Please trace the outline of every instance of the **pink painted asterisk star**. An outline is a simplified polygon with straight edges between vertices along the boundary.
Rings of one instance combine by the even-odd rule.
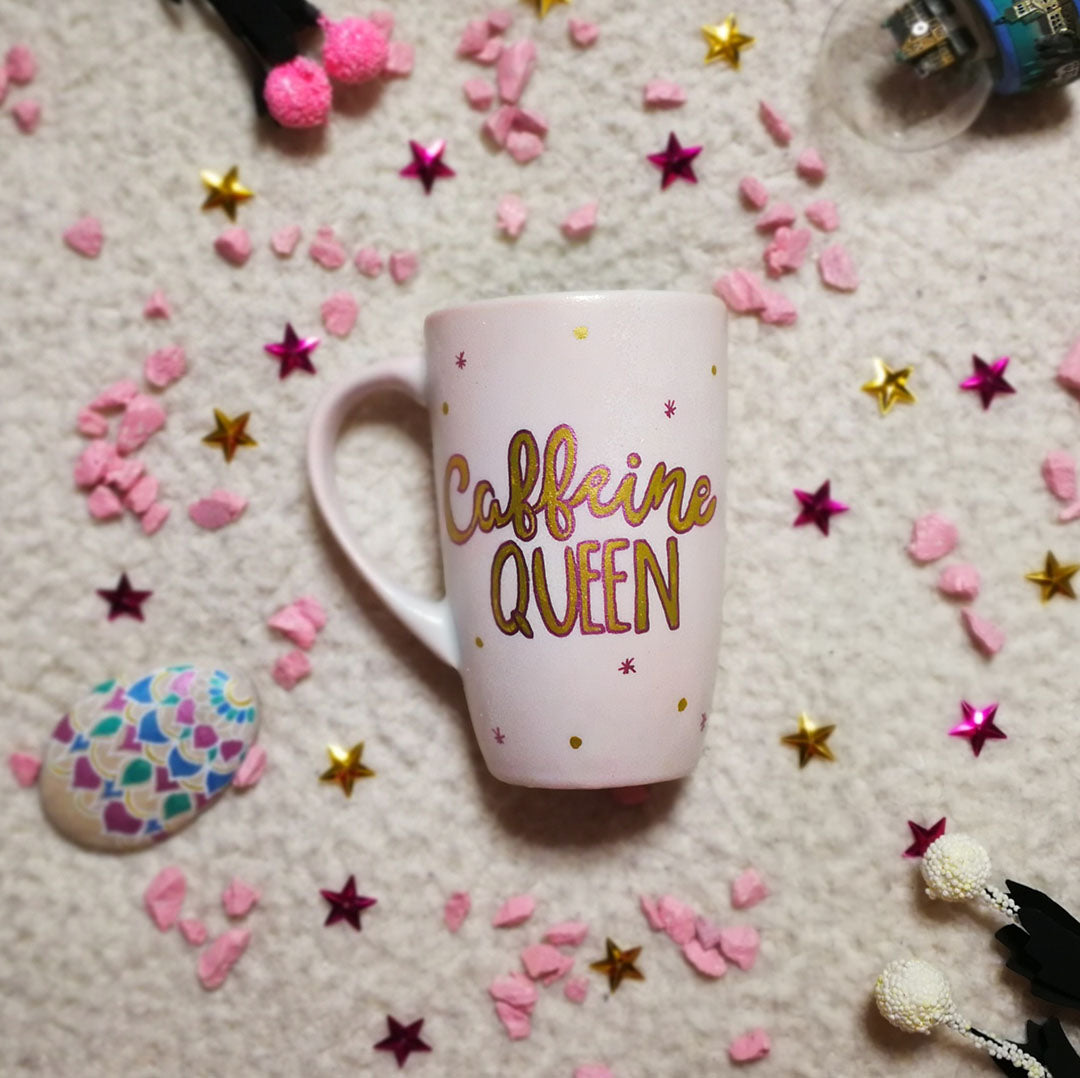
[[[814,493],[798,490],[792,491],[802,507],[793,525],[797,527],[812,523],[816,525],[824,535],[828,535],[831,516],[849,511],[849,506],[832,499],[830,493],[830,481],[826,480]]]
[[[461,350],[455,358],[456,366],[460,369],[464,369],[467,363],[465,356],[465,352]]]
[[[661,190],[665,190],[678,178],[690,183],[698,183],[691,163],[702,151],[702,146],[682,147],[676,135],[672,131],[664,151],[648,155],[648,160],[662,170]]]
[[[626,659],[620,664],[619,669],[622,674],[636,673],[636,668],[634,665],[634,660],[632,657]]]
[[[441,158],[446,148],[446,139],[441,139],[434,142],[427,148],[411,139],[409,144],[413,157],[413,162],[401,170],[400,175],[406,177],[415,177],[421,180],[426,193],[430,194],[436,178],[454,177],[455,172],[442,162]]]
[[[966,701],[961,701],[963,720],[949,731],[950,736],[969,738],[975,757],[979,756],[986,741],[993,739],[1007,739],[1007,735],[995,725],[994,719],[998,706],[997,702],[978,709]]]
[[[943,817],[928,828],[924,827],[910,820],[907,822],[912,834],[914,841],[904,852],[903,856],[907,858],[922,858],[933,843],[945,833],[946,827],[946,818]]]
[[[299,338],[290,322],[286,323],[283,341],[276,343],[269,343],[264,346],[265,351],[280,362],[279,378],[283,379],[295,370],[301,370],[314,374],[316,370],[311,362],[310,355],[319,344],[319,338]]]
[[[391,1016],[386,1016],[390,1035],[374,1045],[375,1050],[392,1051],[400,1069],[413,1051],[431,1051],[431,1047],[422,1040],[419,1035],[425,1019],[420,1019],[408,1025],[404,1025]]]
[[[500,727],[492,728],[492,734],[497,744],[503,744],[506,739],[506,735],[502,732]]]
[[[975,373],[959,384],[961,389],[979,392],[984,410],[988,409],[997,394],[1012,394],[1017,391],[1005,380],[1004,373],[1010,361],[1009,357],[1002,357],[989,364],[976,355],[972,357]]]

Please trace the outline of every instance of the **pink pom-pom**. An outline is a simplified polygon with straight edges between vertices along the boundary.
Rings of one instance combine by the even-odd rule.
[[[347,18],[335,23],[324,19],[321,24],[325,35],[322,56],[326,71],[333,79],[348,85],[362,84],[378,77],[383,72],[388,54],[388,43],[386,35],[374,22],[361,18]]]
[[[332,99],[332,90],[326,73],[320,65],[305,57],[300,56],[271,70],[266,79],[263,92],[271,116],[285,128],[311,128],[323,125],[328,118]]]

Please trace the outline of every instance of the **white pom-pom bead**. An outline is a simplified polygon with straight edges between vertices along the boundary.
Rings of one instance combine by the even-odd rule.
[[[984,891],[991,872],[991,863],[987,851],[977,842],[968,836],[958,833],[947,833],[935,841],[928,849],[921,863],[921,873],[927,885],[926,892],[930,897],[950,902],[962,901],[976,897]]]
[[[876,983],[874,993],[876,1004],[883,1017],[893,1025],[904,1031],[928,1034],[932,1028],[955,1016],[948,981],[940,971],[922,960],[909,959],[891,962],[881,974]]]

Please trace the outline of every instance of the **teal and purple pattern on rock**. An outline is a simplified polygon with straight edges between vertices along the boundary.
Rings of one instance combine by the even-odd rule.
[[[99,685],[57,724],[46,751],[40,782],[43,810],[60,832],[81,844],[100,849],[131,849],[162,840],[188,823],[228,786],[256,736],[259,708],[250,682],[215,665],[181,664],[163,667],[129,682],[110,680]]]

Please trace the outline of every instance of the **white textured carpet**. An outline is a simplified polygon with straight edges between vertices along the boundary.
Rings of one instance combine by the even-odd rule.
[[[65,1075],[394,1074],[393,1060],[370,1047],[385,1034],[384,1014],[425,1019],[433,1054],[409,1059],[409,1074],[570,1076],[579,1063],[606,1062],[620,1078],[726,1074],[728,1040],[758,1023],[773,1035],[774,1053],[753,1074],[807,1078],[995,1074],[945,1034],[929,1043],[892,1034],[870,1010],[868,991],[885,961],[917,952],[951,972],[958,1004],[977,1024],[1015,1036],[1039,1006],[1002,967],[989,916],[931,908],[903,851],[908,817],[978,834],[1008,873],[1077,908],[1075,646],[1080,608],[1064,599],[1043,607],[1024,577],[1052,547],[1063,560],[1080,560],[1080,526],[1059,526],[1038,472],[1045,451],[1077,446],[1077,404],[1053,383],[1054,368],[1080,327],[1076,309],[1075,93],[1000,107],[946,153],[901,160],[849,141],[820,143],[863,285],[853,297],[825,293],[811,264],[783,287],[801,307],[796,328],[774,331],[743,320],[732,325],[728,588],[714,712],[702,766],[637,809],[618,808],[606,794],[551,794],[501,786],[486,775],[473,742],[457,677],[428,656],[358,582],[313,517],[302,460],[306,422],[317,396],[350,370],[419,347],[422,315],[449,302],[513,292],[585,287],[707,288],[720,270],[757,263],[762,245],[733,191],[748,170],[801,205],[813,197],[755,122],[757,98],[768,94],[804,135],[815,116],[808,91],[825,5],[819,0],[744,0],[739,23],[758,39],[739,72],[704,65],[698,26],[728,13],[709,1],[577,0],[572,13],[600,22],[601,42],[585,53],[568,44],[565,6],[540,23],[520,4],[514,33],[535,36],[541,63],[524,100],[551,118],[548,154],[524,169],[484,147],[459,85],[477,70],[452,55],[461,26],[486,5],[399,0],[397,36],[417,44],[416,72],[352,115],[336,113],[325,140],[285,139],[256,128],[236,55],[198,9],[145,3],[0,4],[0,45],[26,40],[42,61],[37,84],[8,97],[40,96],[45,119],[30,139],[0,121],[0,439],[3,501],[0,651],[4,750],[40,748],[61,711],[104,674],[201,652],[254,671],[263,695],[267,776],[162,847],[123,859],[68,846],[43,822],[35,794],[0,782],[0,1072]],[[165,395],[169,425],[142,453],[175,511],[158,537],[145,539],[133,518],[95,527],[71,484],[76,410],[108,382],[139,373],[146,352],[173,341],[187,346],[191,373]],[[423,416],[393,402],[353,429],[340,450],[344,486],[364,545],[430,593],[439,587]],[[531,1040],[511,1044],[496,1022],[485,988],[548,923],[575,916],[593,926],[577,966],[601,955],[603,936],[643,950],[646,978],[609,998],[597,974],[582,1009],[552,989],[540,997]],[[140,908],[144,885],[169,862],[189,873],[188,911],[222,930],[219,892],[235,873],[262,889],[250,948],[220,992],[205,994],[194,977],[195,952],[174,933],[159,935]],[[1004,625],[1010,641],[991,663],[971,650],[953,608],[903,552],[912,518],[934,508],[953,518],[985,584],[977,609]],[[668,890],[718,919],[758,924],[765,939],[756,969],[707,984],[640,917],[637,894]],[[317,333],[320,301],[345,288],[364,302],[349,341],[323,340],[316,376],[278,381],[261,348],[288,320]],[[268,675],[284,645],[263,624],[277,605],[305,592],[325,600],[331,620],[312,653],[315,675],[288,695]],[[240,211],[256,250],[245,269],[228,268],[209,249],[225,218],[201,213],[198,171],[237,163],[258,197]],[[419,249],[422,272],[406,287],[313,265],[305,242],[325,223],[348,243]],[[882,419],[860,388],[874,354],[915,367],[916,405]],[[673,130],[703,146],[698,184],[661,192],[644,158]],[[986,412],[957,388],[972,355],[1010,354],[1017,393]],[[792,487],[813,488],[828,476],[851,509],[828,537],[793,527]],[[317,781],[327,743],[364,740],[376,777],[345,798]],[[964,699],[999,702],[1007,735],[978,758],[946,733]],[[360,933],[324,927],[319,887],[339,887],[351,871],[379,902]],[[834,763],[799,769],[779,740],[801,710],[836,725]],[[441,138],[457,175],[428,197],[398,175],[410,139]],[[200,444],[214,408],[250,412],[258,447],[229,465]],[[251,497],[246,516],[221,533],[198,532],[183,509],[219,484]],[[95,588],[112,586],[122,569],[153,592],[145,624],[106,621]],[[102,217],[108,238],[100,260],[86,263],[61,245],[61,231],[84,212]],[[749,863],[761,868],[775,894],[754,912],[730,914],[728,884]],[[673,115],[642,112],[640,88],[654,74],[680,80],[690,102]],[[531,890],[541,905],[530,927],[498,933],[487,922],[504,896]],[[497,196],[518,190],[533,214],[516,246],[493,233]],[[596,197],[601,225],[588,243],[567,245],[556,228],[564,213]],[[441,926],[442,901],[454,889],[472,890],[475,913],[456,938]],[[267,250],[271,230],[296,220],[306,245],[284,264]],[[145,322],[141,305],[156,286],[176,305],[172,323]]]

